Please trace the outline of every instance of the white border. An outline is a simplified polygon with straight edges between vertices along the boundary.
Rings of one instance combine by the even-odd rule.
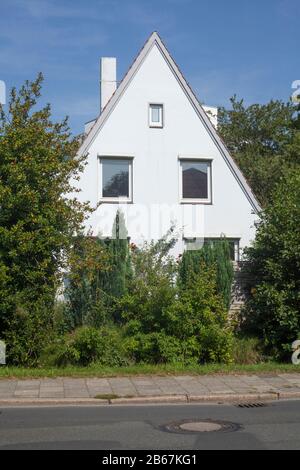
[[[203,157],[195,157],[179,156],[178,159],[179,169],[178,174],[179,172],[179,202],[182,204],[212,204],[212,159]],[[182,167],[181,163],[183,162],[193,161],[203,163],[208,163],[207,179],[208,179],[208,198],[183,198],[182,171]]]
[[[148,117],[149,127],[152,128],[163,128],[164,126],[164,107],[163,103],[152,102],[148,104]],[[156,106],[159,107],[159,121],[157,122],[152,121],[152,106]]]
[[[99,183],[98,201],[102,203],[133,203],[133,160],[134,160],[132,156],[124,155],[115,155],[117,154],[111,155],[106,154],[104,155],[98,155],[98,159],[99,177],[98,179]],[[129,162],[129,197],[103,197],[102,193],[103,189],[102,180],[102,160],[125,160]]]

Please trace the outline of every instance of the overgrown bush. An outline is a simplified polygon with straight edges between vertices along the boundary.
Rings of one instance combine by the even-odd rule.
[[[127,292],[119,301],[117,305],[118,310],[122,323],[126,323],[133,320],[139,322],[140,328],[140,332],[147,333],[158,332],[165,328],[165,321],[162,312],[166,308],[173,303],[176,294],[175,279],[177,266],[173,257],[169,255],[170,249],[175,245],[172,228],[169,233],[162,239],[157,242],[145,243],[142,248],[134,248],[131,258],[132,262],[132,276],[128,284]]]
[[[231,358],[231,353],[232,333],[228,324],[227,313],[220,295],[217,291],[216,282],[216,274],[214,268],[208,267],[202,262],[198,273],[190,273],[186,280],[185,284],[179,288],[175,301],[166,309],[162,313],[167,325],[166,332],[173,335],[179,339],[184,346],[184,357],[190,358],[192,356],[197,357],[198,362],[230,362]],[[191,349],[187,348],[188,344]]]
[[[128,354],[135,362],[150,363],[154,364],[178,362],[182,361],[182,350],[180,342],[176,337],[166,335],[164,332],[154,332],[145,334],[143,333],[137,333],[136,335],[126,337],[125,342],[125,347]]]
[[[235,337],[233,341],[233,345],[232,352],[233,362],[236,364],[256,364],[264,361],[266,358],[263,353],[262,348],[263,350],[261,341],[257,338],[253,337]]]
[[[53,319],[53,311],[54,307],[53,298],[53,293],[49,292],[48,300],[44,293],[43,297],[33,302],[29,292],[15,295],[14,304],[11,306],[12,314],[7,320],[7,327],[1,339],[4,339],[7,345],[7,363],[15,365],[35,366],[38,365],[41,352],[54,338]]]
[[[44,353],[45,363],[61,366],[74,365],[85,366],[95,362],[102,365],[109,366],[117,366],[128,365],[129,362],[126,356],[126,351],[123,345],[123,339],[120,331],[113,327],[103,327],[99,329],[85,326],[77,329],[70,334],[66,335],[52,344]]]
[[[127,293],[119,302],[119,306],[124,325],[126,340],[126,348],[135,361],[160,363],[169,362],[230,362],[232,334],[227,322],[227,315],[221,296],[217,291],[216,270],[212,267],[207,267],[203,260],[200,264],[199,269],[186,273],[185,282],[176,283],[176,273],[179,267],[169,255],[169,251],[173,244],[172,240],[165,239],[157,243],[146,245],[132,256],[133,264],[133,277]]]

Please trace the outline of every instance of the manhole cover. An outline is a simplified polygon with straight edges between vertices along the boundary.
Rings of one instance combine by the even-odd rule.
[[[205,432],[218,431],[223,427],[220,424],[212,422],[206,422],[201,421],[197,422],[190,422],[179,425],[179,428],[185,431],[201,432]]]
[[[216,421],[208,419],[200,420],[185,420],[177,422],[170,423],[161,427],[162,430],[169,432],[178,433],[188,433],[223,432],[230,432],[237,431],[241,426],[235,423],[224,421]]]

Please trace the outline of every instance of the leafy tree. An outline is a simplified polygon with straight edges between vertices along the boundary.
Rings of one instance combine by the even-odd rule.
[[[285,103],[278,100],[273,100],[266,104],[255,104],[245,107],[243,100],[238,100],[235,95],[230,99],[232,109],[219,108],[219,131],[225,142],[259,200],[264,205],[269,201],[275,184],[284,174],[288,168],[299,164],[299,141],[300,125],[299,110],[291,102]]]
[[[290,354],[291,343],[300,335],[300,233],[299,229],[300,211],[300,170],[290,172],[276,185],[271,204],[265,209],[257,228],[257,235],[254,245],[247,249],[246,253],[249,263],[248,269],[253,280],[252,294],[246,305],[245,317],[243,325],[246,330],[250,331],[263,338],[265,349],[276,357],[283,358]]]
[[[54,297],[60,281],[68,250],[72,243],[72,238],[82,225],[88,207],[70,195],[74,190],[71,181],[78,178],[84,166],[84,158],[75,158],[78,147],[78,139],[71,138],[67,119],[59,123],[52,122],[50,104],[40,109],[35,108],[40,95],[43,78],[41,73],[35,81],[25,83],[19,91],[12,89],[6,113],[0,106],[0,285],[0,333],[7,341],[9,361],[27,363],[36,361],[39,352],[51,329]],[[43,337],[32,340],[37,331],[44,332]]]

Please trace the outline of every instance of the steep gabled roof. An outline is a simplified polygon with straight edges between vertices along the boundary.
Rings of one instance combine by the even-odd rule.
[[[205,128],[210,135],[238,183],[255,211],[260,212],[260,206],[256,198],[246,180],[225,145],[197,98],[193,91],[165,46],[157,32],[153,32],[148,39],[131,66],[116,90],[88,133],[79,150],[79,156],[87,153],[89,148],[98,134],[103,125],[116,106],[119,100],[135,75],[151,49],[155,45],[157,46],[190,102]]]

